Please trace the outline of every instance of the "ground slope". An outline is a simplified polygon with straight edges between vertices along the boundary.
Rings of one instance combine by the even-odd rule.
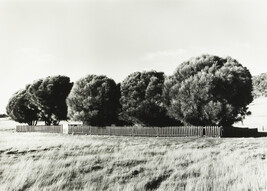
[[[116,190],[191,190],[215,190],[219,191],[234,190],[267,190],[267,162],[266,158],[267,152],[267,138],[230,139],[216,138],[156,138],[101,136],[92,136],[28,133],[19,133],[3,131],[0,134],[0,190]]]

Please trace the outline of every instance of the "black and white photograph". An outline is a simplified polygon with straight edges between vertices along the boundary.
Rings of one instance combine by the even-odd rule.
[[[267,13],[267,1],[262,0],[11,0],[0,0],[0,86],[1,90],[0,109],[0,191],[177,191],[267,191]]]

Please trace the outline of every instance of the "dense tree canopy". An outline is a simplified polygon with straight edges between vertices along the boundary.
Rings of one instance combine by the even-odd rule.
[[[60,76],[48,76],[47,78],[38,80],[29,86],[28,90],[31,100],[31,102],[37,106],[40,111],[39,116],[41,120],[45,121],[46,125],[48,125],[52,124],[56,125],[62,120],[66,120],[67,118],[67,110],[66,99],[73,85],[70,81],[69,77],[58,75]]]
[[[7,114],[15,121],[19,122],[20,123],[27,123],[30,125],[34,125],[37,123],[39,110],[38,109],[34,104],[30,102],[30,97],[27,91],[28,90],[23,90],[16,92],[10,99],[7,105],[6,110]]]
[[[18,91],[10,99],[6,109],[9,116],[15,121],[32,125],[36,124],[37,119],[45,121],[46,125],[57,124],[62,120],[66,120],[68,116],[73,120],[83,121],[84,124],[96,126],[105,126],[113,124],[121,125],[126,123],[129,124],[138,124],[148,126],[162,126],[181,125],[182,122],[187,125],[218,125],[227,126],[231,125],[235,122],[241,120],[248,114],[247,105],[252,102],[252,78],[250,72],[237,61],[229,57],[225,58],[221,58],[217,56],[203,55],[204,56],[194,58],[181,64],[171,76],[165,78],[164,73],[155,71],[143,72],[136,72],[129,75],[121,84],[117,84],[111,79],[105,76],[89,75],[77,81],[74,86],[70,81],[69,77],[63,76],[50,76],[44,79],[37,80],[32,84],[27,86],[25,90]],[[256,92],[266,95],[267,80],[267,74],[263,74],[253,78],[253,84]]]
[[[134,124],[138,124],[150,126],[164,126],[173,125],[178,123],[177,121],[167,116],[167,111],[163,103],[163,97],[162,93],[164,82],[164,74],[161,72],[152,71],[148,72],[136,72],[131,74],[122,82],[121,87],[121,96],[120,100],[122,107],[122,111],[120,116],[123,117],[124,120],[132,122]]]
[[[243,66],[235,60],[229,57],[225,58],[221,58],[216,56],[204,55],[203,56],[194,58],[181,64],[177,69],[173,75],[168,78],[165,83],[165,87],[164,91],[169,113],[172,116],[186,124],[195,125],[220,125],[227,126],[232,124],[236,121],[241,120],[247,113],[247,105],[252,102],[252,78],[250,73],[247,68]]]
[[[120,94],[119,89],[115,82],[111,79],[105,76],[89,75],[79,80],[75,83],[71,92],[67,100],[68,108],[68,115],[72,120],[81,121],[85,124],[89,125],[98,126],[105,126],[110,125],[116,123],[119,106],[119,100]]]

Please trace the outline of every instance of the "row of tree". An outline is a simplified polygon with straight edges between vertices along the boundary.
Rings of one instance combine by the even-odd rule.
[[[248,112],[247,105],[252,102],[253,98],[252,93],[252,78],[248,69],[230,57],[222,58],[216,56],[205,55],[191,59],[179,65],[173,75],[167,77],[161,72],[152,71],[146,72],[136,72],[131,74],[120,84],[116,84],[115,81],[105,76],[89,75],[79,80],[73,85],[68,77],[64,76],[49,77],[37,81],[18,92],[10,99],[7,108],[7,114],[16,121],[27,123],[31,125],[36,124],[37,119],[45,121],[47,125],[54,124],[58,124],[60,120],[65,120],[69,118],[76,121],[82,121],[84,124],[96,126],[105,126],[113,124],[120,125],[131,125],[138,124],[146,126],[168,126],[185,124],[186,125],[218,125],[227,126],[231,125],[236,121],[242,120]]]

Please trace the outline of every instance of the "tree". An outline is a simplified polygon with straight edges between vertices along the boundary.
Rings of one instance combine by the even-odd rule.
[[[136,72],[131,74],[122,82],[121,87],[121,96],[120,100],[122,107],[122,111],[120,116],[123,117],[124,120],[129,121],[134,124],[139,124],[149,126],[166,126],[170,125],[181,124],[173,119],[167,116],[167,111],[163,103],[163,97],[162,93],[164,81],[164,73],[160,72],[152,71],[147,72]]]
[[[114,80],[111,79],[105,76],[89,75],[79,80],[75,83],[73,88],[67,100],[68,108],[68,116],[73,120],[78,121],[82,121],[85,125],[100,126],[105,126],[115,124],[117,120],[117,116],[120,105],[119,104],[119,100],[120,94],[119,89]]]
[[[227,126],[231,125],[236,121],[242,120],[247,113],[247,105],[252,102],[253,98],[252,93],[252,78],[248,69],[244,67],[237,61],[229,57],[225,58],[221,58],[217,56],[203,55],[204,56],[197,57],[183,63],[176,69],[175,73],[166,80],[164,92],[167,99],[165,102],[168,107],[168,111],[169,115],[189,125],[218,125]]]
[[[67,120],[67,110],[66,99],[73,85],[70,81],[69,77],[58,75],[60,76],[48,76],[47,78],[38,80],[29,86],[28,90],[31,100],[31,102],[35,104],[38,108],[40,110],[39,115],[40,119],[45,121],[46,126],[47,125],[58,125],[61,120]]]
[[[253,77],[253,91],[254,97],[264,96],[267,97],[267,73],[263,73],[261,74]]]
[[[28,125],[36,125],[37,123],[39,110],[38,109],[35,105],[31,103],[29,94],[28,94],[27,90],[23,90],[16,92],[10,99],[7,105],[6,110],[7,114],[15,121],[19,122],[20,123],[28,123]]]

